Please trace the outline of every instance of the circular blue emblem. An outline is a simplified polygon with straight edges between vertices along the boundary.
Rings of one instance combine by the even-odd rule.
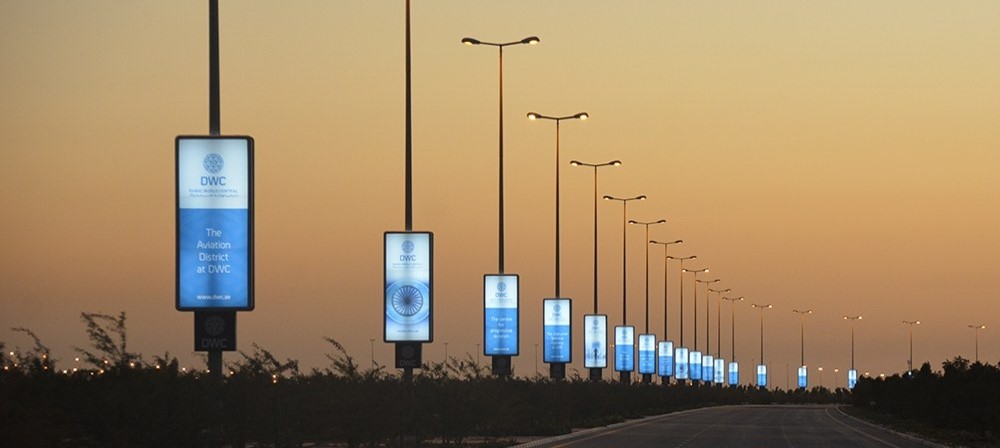
[[[224,165],[224,160],[222,156],[216,153],[211,153],[206,155],[203,161],[203,166],[210,174],[215,174],[219,172],[223,169]]]
[[[498,282],[496,287],[499,292],[504,292],[507,288],[507,287],[506,283],[501,281],[502,282]]]
[[[555,304],[553,308],[555,313],[557,314],[561,312],[561,305],[557,304]]]
[[[415,245],[412,241],[408,240],[407,240],[402,243],[401,249],[406,253],[410,253],[414,250],[415,246]]]

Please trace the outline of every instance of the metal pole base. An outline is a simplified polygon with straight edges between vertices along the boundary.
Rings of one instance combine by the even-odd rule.
[[[492,356],[492,373],[497,376],[504,377],[509,377],[512,375],[511,356],[507,355]]]
[[[652,382],[652,375],[650,374],[643,374],[642,377],[642,382],[645,384],[651,384]]]
[[[590,381],[595,382],[600,382],[603,378],[602,369],[598,368],[589,368],[589,377]]]
[[[566,375],[566,363],[550,363],[550,378],[556,380],[564,380]]]
[[[623,371],[624,372],[619,372],[620,374],[620,381],[624,384],[630,384],[631,382],[631,372]]]

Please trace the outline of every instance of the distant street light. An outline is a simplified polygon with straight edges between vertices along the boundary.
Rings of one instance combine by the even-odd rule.
[[[649,250],[649,246],[647,243],[645,246],[645,328],[644,333],[649,334]],[[645,240],[649,241],[649,226],[666,223],[666,219],[660,219],[660,220],[649,222],[642,222],[634,220],[629,220],[628,224],[641,225],[645,228]]]
[[[733,290],[730,288],[719,290],[709,288],[708,293],[717,293],[717,349],[715,353],[717,358],[722,358],[721,347],[721,307],[722,299],[721,301],[722,294],[727,293]],[[707,301],[706,306],[711,304]],[[710,343],[709,345],[709,351],[710,349]]]
[[[721,299],[732,302],[732,306],[731,337],[732,337],[731,344],[731,361],[736,363],[735,352],[735,305],[737,301],[743,301],[745,297],[742,296],[738,297],[731,298],[727,297],[724,297]]]
[[[712,280],[698,280],[696,277],[695,284],[695,298],[697,295],[697,288],[699,283],[706,285],[706,317],[705,321],[706,327],[706,348],[705,353],[707,354],[711,352],[710,347],[710,331],[709,296],[710,284],[721,282],[721,279],[717,278]],[[695,299],[695,329],[697,335],[697,302]],[[696,336],[695,340],[697,340]]]
[[[664,250],[664,286],[663,290],[664,294],[664,309],[663,332],[663,337],[666,342],[670,340],[668,333],[668,276],[668,262],[669,258],[668,251],[670,245],[683,243],[683,240],[678,240],[670,242],[661,242],[650,239],[649,244],[654,244],[663,246]]]
[[[602,199],[622,202],[623,208],[623,262],[623,275],[622,279],[623,285],[623,290],[622,301],[623,307],[622,326],[627,326],[627,246],[626,242],[627,226],[627,206],[630,201],[641,201],[646,199],[646,195],[640,195],[632,197],[618,197],[606,195]],[[624,384],[630,382],[630,371],[622,371],[620,375],[621,380]]]
[[[978,343],[979,337],[978,339],[979,330],[986,329],[986,325],[982,324],[978,325],[968,325],[968,327],[973,329],[975,334],[975,362],[979,364],[979,354]]]
[[[752,307],[760,309],[760,364],[758,367],[758,386],[766,386],[766,364],[764,360],[764,336],[763,338],[764,329],[763,313],[765,309],[771,309],[773,305],[769,304],[763,305],[757,304],[753,304]],[[762,382],[760,375],[763,367],[764,377]]]
[[[560,292],[560,164],[560,123],[564,120],[586,120],[590,116],[585,112],[581,112],[574,115],[557,117],[542,115],[531,111],[527,116],[529,120],[551,120],[555,122],[556,126],[555,167],[555,298],[561,297]]]
[[[449,357],[448,350],[448,348],[449,342],[443,342],[444,348],[444,355],[445,365],[447,365]]]
[[[804,361],[804,319],[806,315],[814,313],[811,309],[805,310],[801,310],[793,309],[792,312],[798,314],[800,318],[800,369],[806,370],[806,365]],[[799,384],[800,387],[803,388],[808,387],[803,384]]]
[[[913,325],[919,325],[921,321],[911,321],[903,320],[902,323],[908,325],[909,335],[909,348],[908,371],[908,375],[912,377],[913,371]]]
[[[594,250],[593,265],[593,280],[594,284],[593,291],[593,314],[598,314],[598,206],[598,168],[605,167],[614,167],[622,165],[620,160],[614,160],[604,163],[594,164],[573,160],[569,163],[573,166],[582,166],[592,168],[594,176],[594,191],[593,195],[594,213],[594,222],[593,245]]]
[[[679,331],[680,329],[679,347],[684,347],[684,312],[683,283],[684,277],[683,275],[686,271],[683,266],[685,260],[696,259],[696,255],[685,257],[678,257],[668,256],[667,258],[671,260],[680,260],[680,273],[679,277],[680,291],[680,314],[679,318],[680,324]]]
[[[856,381],[857,373],[855,366],[855,333],[854,329],[856,321],[862,319],[862,315],[852,316],[845,316],[842,318],[851,322],[851,367],[848,373],[848,389],[853,389],[854,385],[854,381]]]

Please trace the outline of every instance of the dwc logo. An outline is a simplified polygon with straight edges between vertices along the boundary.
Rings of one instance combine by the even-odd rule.
[[[203,161],[203,166],[209,174],[218,174],[224,167],[224,158],[219,154],[215,153],[211,153],[206,155]],[[226,176],[203,176],[199,179],[202,186],[222,186],[226,185]]]
[[[498,298],[505,298],[509,295],[506,293],[507,285],[505,282],[501,281],[497,283],[496,288],[497,289],[496,296]]]
[[[417,255],[412,253],[415,249],[415,245],[411,240],[407,240],[402,243],[401,248],[404,253],[399,256],[401,261],[417,261]]]

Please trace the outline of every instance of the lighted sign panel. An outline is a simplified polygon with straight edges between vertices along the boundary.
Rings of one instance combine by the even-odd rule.
[[[857,382],[857,370],[853,369],[849,369],[851,370],[848,370],[848,388],[852,390],[855,386]]]
[[[757,386],[762,387],[767,387],[767,369],[766,365],[757,365]]]
[[[714,378],[713,382],[720,385],[725,383],[725,373],[726,365],[725,360],[721,358],[715,359],[714,374]]]
[[[734,386],[739,385],[739,366],[737,362],[730,362],[728,366],[728,373],[729,371],[728,379],[729,385]]]
[[[662,377],[670,377],[674,375],[674,347],[672,341],[659,341],[658,360],[658,375]]]
[[[656,373],[656,336],[652,334],[641,334],[638,339],[639,345],[639,374],[652,374]]]
[[[633,326],[615,326],[615,371],[624,372],[630,372],[635,370],[635,355],[634,351],[635,337]]]
[[[706,382],[712,382],[714,379],[714,357],[706,354],[702,358],[702,380]]]
[[[807,388],[807,367],[803,366],[798,368],[798,388]]]
[[[384,342],[433,342],[433,234],[429,232],[384,232]]]
[[[484,352],[486,356],[519,355],[518,303],[519,279],[518,275],[488,274],[484,277]]]
[[[543,362],[548,363],[572,363],[571,310],[571,299],[549,298],[543,300]]]
[[[675,375],[678,380],[686,380],[690,378],[689,363],[689,349],[682,347],[675,348]]]
[[[699,381],[702,379],[703,368],[702,363],[702,353],[699,351],[691,351],[690,353],[689,366],[690,376],[692,380]]]
[[[176,230],[176,308],[181,311],[212,310],[248,311],[254,308],[253,285],[254,274],[253,223],[253,154],[254,140],[247,136],[178,136],[175,140]]]
[[[589,314],[584,316],[584,358],[585,368],[607,368],[607,315],[591,315]]]

